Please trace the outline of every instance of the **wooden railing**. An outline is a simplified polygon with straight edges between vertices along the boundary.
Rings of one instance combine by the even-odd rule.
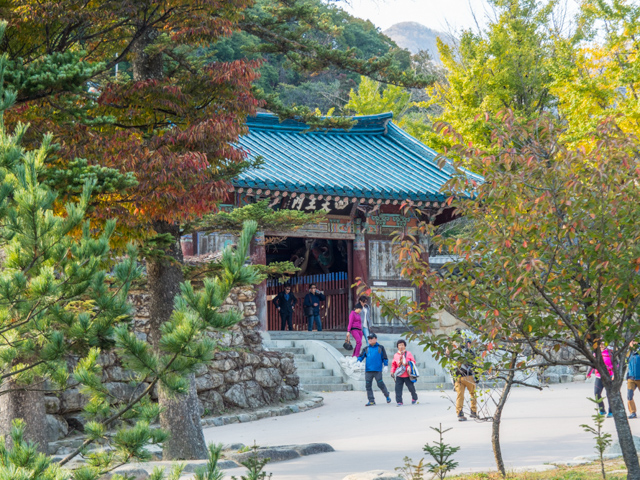
[[[308,329],[308,322],[304,314],[303,302],[311,284],[315,284],[319,290],[324,292],[326,300],[320,304],[320,314],[323,330],[346,330],[350,311],[350,307],[348,303],[350,287],[347,272],[336,272],[327,274],[296,277],[291,278],[286,284],[290,286],[297,300],[297,304],[294,310],[292,321],[294,330],[303,331]],[[285,284],[280,283],[276,280],[267,280],[268,330],[280,330],[281,326],[280,315],[272,301],[278,293],[284,289]]]

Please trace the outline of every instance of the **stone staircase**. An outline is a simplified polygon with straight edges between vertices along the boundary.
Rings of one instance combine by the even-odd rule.
[[[308,391],[324,391],[324,392],[352,390],[352,386],[344,382],[342,375],[332,369],[325,368],[325,366],[322,362],[315,360],[313,355],[306,353],[304,347],[296,345],[296,342],[292,340],[279,340],[276,346],[271,346],[269,350],[291,353],[293,354],[297,372],[300,378],[300,387]]]
[[[325,342],[339,351],[342,355],[349,356],[354,352],[345,350],[343,346],[345,334],[341,332],[303,332],[275,331],[269,333],[273,342],[283,351],[291,351],[294,355],[303,388],[310,390],[315,389],[306,387],[304,379],[310,370],[319,370],[319,367],[311,367],[315,362],[311,362],[301,359],[307,356],[302,353],[304,340],[317,340]],[[453,388],[451,382],[431,364],[424,361],[425,355],[418,351],[413,351],[416,358],[420,376],[416,384],[417,390],[449,390]],[[389,357],[390,361],[396,351],[395,342],[401,336],[395,335],[379,335],[379,341],[385,348]],[[316,377],[328,376],[328,373],[314,373]],[[334,391],[343,389],[321,389],[325,391]],[[362,387],[364,390],[364,380],[362,380]],[[325,370],[331,373],[332,370]]]

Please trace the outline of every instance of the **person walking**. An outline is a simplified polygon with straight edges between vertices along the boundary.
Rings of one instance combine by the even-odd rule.
[[[467,340],[461,347],[460,358],[453,373],[454,381],[454,388],[456,392],[456,411],[459,421],[467,421],[463,411],[465,395],[465,389],[469,392],[471,407],[470,418],[478,418],[477,413],[477,401],[475,393],[476,384],[475,371],[473,364],[476,355],[471,346],[471,340]],[[458,329],[455,331],[459,334],[462,332]],[[449,355],[449,349],[445,352]]]
[[[359,303],[362,308],[361,316],[362,320],[362,330],[364,338],[368,338],[368,337],[371,332],[372,320],[372,311],[370,306],[368,297],[362,295],[359,299]]]
[[[599,411],[601,415],[606,415],[608,419],[613,417],[613,415],[609,398],[607,398],[608,414],[605,408],[602,394],[604,387],[600,374],[597,370],[592,368],[587,374],[588,379],[593,374],[595,374],[594,391],[594,397],[599,406]],[[614,372],[610,353],[607,347],[605,346],[604,341],[600,340],[598,343],[604,363],[607,368],[609,374],[613,379]]]
[[[375,400],[372,387],[373,380],[375,379],[379,387],[386,399],[387,403],[391,403],[390,393],[383,381],[382,373],[388,371],[388,359],[386,351],[384,347],[377,343],[377,337],[375,333],[368,336],[368,346],[365,347],[360,354],[357,361],[361,362],[366,359],[365,368],[365,383],[368,399],[368,403],[364,406],[375,406]]]
[[[309,293],[305,296],[303,304],[305,311],[304,312],[308,319],[308,331],[312,332],[314,323],[315,324],[318,332],[322,331],[322,326],[320,316],[320,302],[325,300],[326,298],[322,291],[317,290],[317,286],[314,284],[310,285]]]
[[[360,354],[362,343],[363,334],[362,327],[362,321],[361,317],[362,307],[358,302],[350,313],[348,326],[346,340],[348,343],[350,340],[350,336],[353,336],[356,344],[352,356],[357,358]]]
[[[636,388],[640,388],[640,352],[637,346],[637,342],[632,341],[630,345],[630,352],[628,360],[628,367],[626,379],[627,379],[627,392],[628,406],[630,414],[627,418],[632,419],[637,418],[637,411],[634,399],[634,391]]]
[[[403,400],[402,396],[404,386],[406,385],[412,397],[412,405],[416,404],[418,399],[414,383],[411,381],[410,374],[410,369],[409,362],[415,362],[415,359],[411,353],[406,348],[406,341],[402,339],[398,340],[396,345],[398,350],[394,355],[391,368],[391,375],[395,380],[395,393],[397,405],[399,407],[403,405]]]
[[[292,319],[294,308],[297,302],[295,296],[291,291],[291,286],[287,285],[283,291],[279,292],[277,296],[273,300],[273,302],[279,312],[281,319],[281,330],[285,330],[287,326],[290,331],[293,331]]]

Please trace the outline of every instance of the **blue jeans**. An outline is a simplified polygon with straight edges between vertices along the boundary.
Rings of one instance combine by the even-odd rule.
[[[318,313],[317,315],[309,316],[308,319],[308,331],[313,331],[314,322],[317,328],[317,331],[322,331],[322,326],[320,316]]]
[[[363,340],[365,343],[367,339],[370,332],[368,328],[367,327],[363,327]]]

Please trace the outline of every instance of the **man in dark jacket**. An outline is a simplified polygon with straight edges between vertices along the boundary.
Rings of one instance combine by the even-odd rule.
[[[357,361],[362,362],[366,357],[365,370],[365,383],[368,399],[368,403],[364,406],[371,406],[375,405],[375,400],[372,388],[372,383],[375,378],[378,386],[386,398],[387,403],[391,403],[389,392],[383,381],[382,376],[383,371],[388,371],[388,358],[384,346],[378,344],[376,334],[369,334],[368,339],[369,345],[363,349]]]
[[[315,323],[317,327],[317,331],[322,331],[322,326],[320,316],[320,302],[325,300],[325,296],[322,291],[318,291],[315,284],[311,284],[309,292],[305,297],[303,304],[305,311],[305,315],[308,319],[308,331],[313,331],[313,324]]]
[[[290,331],[293,330],[292,325],[292,317],[294,308],[297,302],[295,296],[291,291],[291,287],[287,285],[283,291],[279,292],[277,296],[273,300],[273,302],[280,314],[281,320],[281,330],[286,330],[286,325]]]

